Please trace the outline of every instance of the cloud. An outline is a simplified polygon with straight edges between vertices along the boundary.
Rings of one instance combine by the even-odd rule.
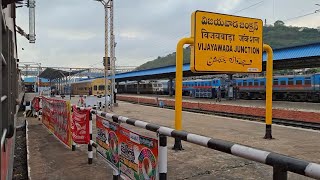
[[[48,32],[48,37],[54,39],[58,39],[75,40],[88,40],[95,37],[97,35],[94,33],[86,31],[76,30],[77,31],[70,29],[49,29]]]
[[[114,14],[114,32],[117,45],[116,49],[117,65],[131,65],[137,66],[159,56],[164,56],[169,53],[175,51],[176,44],[180,38],[190,36],[191,13],[197,10],[201,10],[228,14],[232,14],[240,10],[236,15],[266,19],[269,25],[279,18],[281,20],[312,12],[318,7],[313,6],[319,0],[310,0],[306,3],[298,0],[264,1],[258,5],[248,8],[250,6],[262,0],[144,0],[122,0],[120,1],[114,1],[115,5]],[[18,55],[21,61],[31,61],[40,62],[44,65],[61,66],[76,66],[87,67],[94,64],[97,67],[102,67],[101,61],[104,54],[104,9],[101,3],[90,0],[42,0],[36,2],[36,44],[29,44],[25,38],[21,37],[18,38]],[[314,15],[301,18],[285,23],[291,25],[318,27],[319,14]],[[28,32],[28,8],[19,8],[17,12],[17,24]]]

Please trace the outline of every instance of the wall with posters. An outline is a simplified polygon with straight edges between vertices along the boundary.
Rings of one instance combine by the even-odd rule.
[[[55,135],[58,139],[66,145],[66,146],[71,147],[71,133],[70,128],[71,124],[70,119],[70,112],[71,110],[70,101],[61,100],[43,97],[42,98],[42,123],[47,127],[49,131]]]
[[[134,132],[127,129],[114,122],[108,120],[98,115],[96,116],[97,138],[96,140],[99,147],[97,150],[114,168],[118,169],[122,178],[135,180],[146,179],[152,180],[157,179],[158,150],[158,140],[153,138],[147,137]]]

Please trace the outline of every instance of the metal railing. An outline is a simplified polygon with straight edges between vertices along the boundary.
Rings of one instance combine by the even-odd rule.
[[[7,129],[4,129],[1,137],[1,149],[2,151],[4,146],[7,133]]]
[[[265,164],[273,167],[273,179],[279,179],[286,180],[288,172],[291,172],[316,179],[320,179],[320,164],[314,163],[299,159],[276,153],[258,149],[251,147],[219,139],[212,138],[196,134],[190,133],[185,131],[181,131],[175,130],[171,128],[154,124],[139,120],[104,112],[96,110],[95,107],[90,110],[91,113],[110,119],[111,119],[115,122],[120,123],[126,123],[126,124],[145,129],[149,131],[155,132],[160,135],[175,138],[179,138],[185,141],[198,145],[233,155],[239,157]],[[163,161],[160,157],[158,161]],[[165,178],[167,176],[159,176]],[[166,173],[166,168],[164,169],[165,173]]]

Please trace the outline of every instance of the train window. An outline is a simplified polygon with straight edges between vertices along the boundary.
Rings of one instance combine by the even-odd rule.
[[[305,81],[305,85],[310,85],[311,83],[311,79],[310,78],[306,78]]]
[[[258,80],[254,80],[254,86],[258,86],[259,85]]]
[[[104,85],[99,85],[98,88],[98,90],[105,90]]]
[[[253,85],[253,82],[249,82],[248,85],[251,86]]]
[[[286,81],[280,81],[281,86],[282,85],[286,85]]]
[[[244,80],[243,82],[243,86],[247,86],[247,81]]]
[[[238,86],[242,86],[241,82],[238,82]]]
[[[302,85],[302,80],[296,80],[296,85]]]
[[[265,85],[265,81],[260,81],[260,86],[264,86]]]
[[[278,83],[278,79],[274,79],[273,84],[274,85],[280,85]]]
[[[97,86],[95,84],[94,89],[95,90],[97,90]]]
[[[294,85],[294,83],[293,78],[289,78],[288,81],[288,85]]]

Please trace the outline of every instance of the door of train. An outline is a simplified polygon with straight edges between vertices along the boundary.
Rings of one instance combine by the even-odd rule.
[[[317,90],[320,94],[320,74],[317,74],[315,77],[316,81],[315,79],[315,84],[316,92]]]

